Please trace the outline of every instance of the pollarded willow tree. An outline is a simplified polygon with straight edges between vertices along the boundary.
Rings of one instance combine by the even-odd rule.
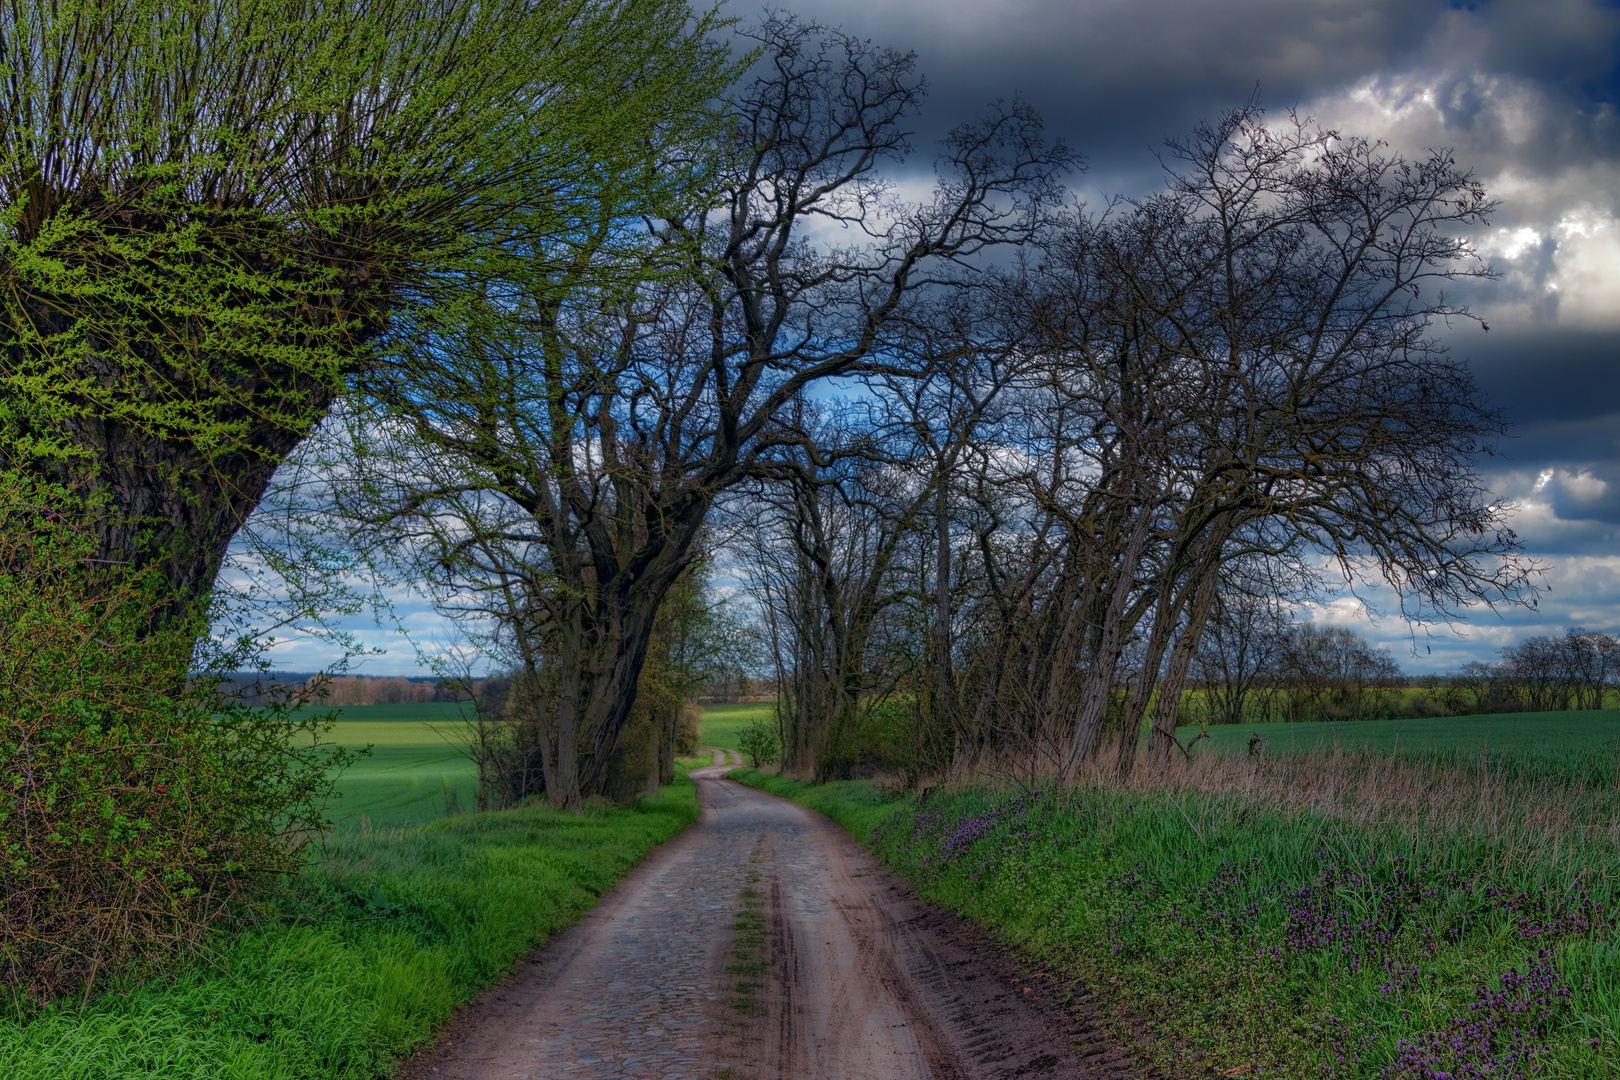
[[[576,248],[581,260],[565,271],[543,256],[490,294],[491,318],[447,325],[418,356],[381,370],[367,386],[382,412],[397,418],[374,472],[370,505],[350,508],[384,540],[420,553],[447,590],[498,590],[512,629],[534,643],[533,661],[555,669],[547,786],[553,803],[571,807],[598,791],[631,707],[659,609],[696,554],[697,539],[718,493],[748,477],[781,468],[775,449],[797,437],[779,423],[784,411],[814,383],[878,366],[885,334],[916,295],[950,277],[956,264],[989,248],[1026,240],[1058,197],[1073,156],[1042,141],[1036,119],[1023,105],[1006,105],[953,133],[941,157],[936,194],[919,205],[897,200],[877,170],[910,152],[905,126],[923,95],[913,57],[790,19],[771,19],[759,31],[759,75],[737,88],[724,108],[724,130],[692,160],[713,163],[705,202],[671,206],[644,228],[641,280],[632,288],[598,286],[586,277],[598,246],[623,237],[610,229]],[[826,225],[851,239],[843,247],[819,242]],[[656,163],[661,171],[689,167],[678,160]]]
[[[232,537],[260,500],[275,469],[320,422],[352,377],[369,369],[416,310],[448,308],[516,252],[527,260],[546,237],[575,230],[599,212],[594,180],[605,164],[703,124],[703,102],[724,84],[724,55],[705,39],[714,22],[695,18],[681,0],[203,0],[22,0],[0,11],[0,424],[0,468],[50,481],[96,534],[95,561],[160,574],[179,614],[206,597]]]

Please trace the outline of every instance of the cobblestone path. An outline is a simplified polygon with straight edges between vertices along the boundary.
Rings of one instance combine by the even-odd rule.
[[[971,930],[922,904],[832,823],[796,805],[725,780],[719,766],[694,771],[704,808],[700,823],[657,851],[580,922],[543,947],[510,984],[485,996],[434,1050],[408,1063],[405,1080],[919,1080],[923,1078],[1125,1077],[1124,1053],[1092,1032],[1077,1030],[1069,1013],[1031,1001],[1011,966],[971,943]]]

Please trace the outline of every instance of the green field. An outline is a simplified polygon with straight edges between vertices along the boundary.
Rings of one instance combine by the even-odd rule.
[[[330,811],[339,828],[353,828],[365,823],[377,828],[426,823],[451,813],[475,810],[475,768],[458,743],[464,706],[451,703],[345,707],[328,739],[357,751],[371,745],[371,754],[358,760],[340,776],[337,786],[339,798]]]
[[[774,702],[751,702],[732,704],[705,706],[700,724],[700,738],[703,746],[740,750],[738,739],[741,731],[754,719],[770,720],[774,715]]]
[[[460,726],[467,706],[449,703],[359,706],[342,709],[329,740],[358,751],[370,746],[371,754],[356,761],[340,778],[337,785],[339,797],[330,814],[339,829],[415,825],[476,808],[476,771],[460,745]],[[771,703],[744,703],[706,707],[700,725],[701,745],[737,750],[739,732],[754,718],[769,719],[774,707]]]
[[[1267,738],[1267,754],[1335,750],[1362,750],[1453,759],[1462,765],[1483,762],[1519,773],[1573,776],[1591,783],[1615,783],[1620,765],[1620,708],[1593,711],[1522,713],[1393,720],[1209,726],[1209,738],[1201,740],[1193,752],[1247,753],[1251,736],[1258,734]],[[1184,745],[1198,735],[1198,727],[1187,727],[1178,732]]]

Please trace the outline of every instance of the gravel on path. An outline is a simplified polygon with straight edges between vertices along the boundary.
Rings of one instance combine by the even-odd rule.
[[[402,1080],[743,1080],[956,1080],[1025,1077],[1129,1078],[1129,1054],[1066,1008],[1029,997],[1027,975],[962,921],[915,899],[908,888],[829,820],[789,802],[723,779],[725,752],[715,750],[716,765],[693,771],[703,806],[701,822],[654,853],[580,922],[536,952],[509,984],[489,993],[458,1017],[433,1049],[405,1064]]]

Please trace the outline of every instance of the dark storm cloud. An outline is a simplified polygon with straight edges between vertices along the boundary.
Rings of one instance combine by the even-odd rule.
[[[1157,0],[965,2],[852,2],[848,0],[801,0],[791,10],[891,46],[915,50],[933,89],[921,133],[932,137],[995,98],[1021,94],[1042,110],[1051,128],[1091,157],[1095,173],[1145,179],[1153,167],[1148,151],[1200,120],[1244,101],[1258,85],[1272,108],[1302,104],[1369,77],[1413,71],[1458,72],[1446,88],[1444,110],[1460,135],[1473,127],[1487,140],[1495,117],[1488,96],[1467,77],[1481,71],[1536,82],[1570,105],[1564,131],[1546,133],[1543,157],[1577,150],[1598,136],[1580,129],[1599,122],[1615,92],[1611,57],[1620,26],[1620,13],[1587,3],[1539,2],[1461,4],[1399,0],[1237,0],[1222,3]],[[755,9],[734,2],[728,10],[748,18]]]
[[[1045,115],[1049,130],[1088,156],[1090,171],[1075,182],[1082,197],[1143,192],[1161,181],[1153,153],[1166,139],[1245,101],[1258,87],[1273,112],[1294,107],[1343,132],[1381,138],[1409,156],[1446,146],[1501,200],[1491,226],[1474,239],[1500,275],[1456,290],[1493,327],[1489,335],[1466,321],[1443,333],[1448,346],[1470,363],[1486,395],[1506,412],[1514,433],[1481,468],[1494,492],[1519,506],[1514,523],[1531,553],[1546,562],[1550,589],[1537,608],[1483,613],[1455,637],[1442,630],[1413,654],[1411,633],[1397,620],[1366,621],[1366,608],[1345,598],[1312,614],[1372,633],[1417,670],[1447,669],[1466,659],[1487,659],[1518,638],[1567,626],[1620,627],[1620,69],[1620,12],[1613,4],[1574,0],[1457,3],[1402,0],[1159,0],[886,2],[882,0],[801,0],[792,11],[887,45],[915,50],[932,92],[918,131],[918,169],[924,166],[934,139],[996,98],[1022,95]],[[732,4],[731,11],[748,18],[759,9]]]
[[[1543,531],[1537,538],[1540,549],[1550,554],[1588,550],[1598,544],[1612,549],[1613,525],[1620,524],[1620,332],[1571,330],[1549,326],[1501,334],[1452,335],[1453,350],[1468,360],[1487,398],[1504,412],[1511,425],[1511,437],[1499,443],[1497,456],[1484,463],[1497,491],[1514,498],[1536,497],[1547,504],[1555,523],[1582,526]]]
[[[1620,332],[1579,330],[1548,327],[1485,334],[1471,327],[1450,336],[1448,342],[1454,355],[1468,361],[1481,388],[1494,403],[1505,410],[1522,437],[1530,437],[1559,422],[1600,419],[1620,409]]]

